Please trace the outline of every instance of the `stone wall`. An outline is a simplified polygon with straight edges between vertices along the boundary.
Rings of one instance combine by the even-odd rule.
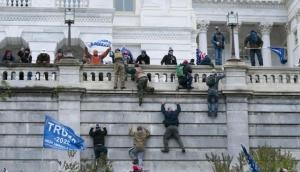
[[[141,125],[150,130],[151,136],[146,145],[145,168],[151,171],[182,172],[203,171],[208,172],[212,171],[210,164],[205,159],[205,153],[213,152],[220,154],[224,152],[236,157],[241,150],[240,144],[253,148],[266,145],[291,151],[296,159],[300,161],[298,129],[300,118],[298,114],[300,110],[299,83],[299,73],[297,69],[253,68],[246,66],[242,62],[230,61],[224,66],[225,77],[220,86],[220,97],[218,118],[207,117],[206,92],[207,88],[201,77],[210,73],[210,68],[195,66],[194,71],[196,82],[192,85],[196,88],[189,92],[185,90],[176,91],[177,79],[172,77],[176,68],[169,66],[152,66],[144,67],[146,72],[151,74],[152,78],[149,84],[155,87],[156,91],[153,95],[147,95],[142,106],[138,106],[135,83],[127,80],[127,90],[112,90],[112,66],[84,66],[65,64],[45,67],[32,65],[28,66],[0,66],[1,91],[5,91],[3,82],[7,83],[12,91],[12,96],[0,101],[0,168],[6,167],[9,171],[24,172],[34,171],[38,169],[42,172],[59,171],[58,161],[69,161],[93,159],[92,139],[88,136],[89,129],[98,123],[107,127],[108,131],[106,142],[108,149],[108,158],[113,161],[115,172],[130,171],[131,163],[128,154],[128,150],[132,145],[132,139],[128,135],[129,128]],[[49,115],[74,129],[86,141],[87,149],[83,151],[72,159],[68,159],[66,152],[42,148],[43,132],[43,126],[45,115]],[[161,102],[166,102],[169,107],[179,102],[182,107],[179,130],[186,148],[186,154],[182,154],[174,140],[170,141],[171,151],[167,154],[161,153],[163,134],[165,129],[162,123],[163,117],[160,111]],[[22,73],[33,72],[32,80],[22,79],[18,76]],[[44,77],[45,73],[55,73],[55,77]],[[5,71],[9,77],[2,77]],[[39,78],[36,72],[40,73]]]

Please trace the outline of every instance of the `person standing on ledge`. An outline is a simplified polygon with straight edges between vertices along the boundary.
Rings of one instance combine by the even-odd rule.
[[[212,39],[211,41],[214,47],[215,51],[215,65],[222,65],[222,52],[224,48],[225,42],[225,38],[224,36],[220,31],[218,26],[215,27],[216,32],[213,34]]]
[[[263,66],[263,62],[261,50],[263,45],[263,43],[262,39],[258,35],[256,31],[252,30],[249,35],[245,38],[244,45],[245,49],[251,49],[250,50],[250,56],[251,66],[255,66],[255,54],[257,55],[258,61],[260,66]],[[249,48],[247,46],[249,42]]]
[[[218,108],[218,98],[219,100],[218,91],[218,84],[221,79],[225,77],[225,74],[217,74],[215,69],[213,69],[212,72],[212,74],[207,77],[206,80],[206,84],[209,88],[208,89],[208,95],[207,99],[208,107],[208,116],[215,117],[217,116]]]
[[[163,137],[163,141],[164,147],[160,152],[167,153],[169,152],[168,140],[172,137],[177,141],[179,145],[182,150],[182,153],[186,153],[183,143],[179,134],[178,128],[179,122],[178,117],[181,110],[180,104],[177,104],[177,108],[178,109],[174,110],[170,107],[166,110],[165,109],[165,103],[162,103],[161,108],[161,112],[163,113],[164,117],[163,125],[164,124],[166,128],[166,130]]]
[[[165,64],[166,65],[177,65],[177,61],[175,56],[173,54],[173,49],[170,47],[167,55],[164,56],[161,62],[161,65]]]

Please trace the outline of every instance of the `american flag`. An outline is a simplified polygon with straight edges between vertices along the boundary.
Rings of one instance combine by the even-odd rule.
[[[198,64],[199,65],[202,60],[206,57],[206,53],[201,51],[202,50],[196,49],[196,64]]]

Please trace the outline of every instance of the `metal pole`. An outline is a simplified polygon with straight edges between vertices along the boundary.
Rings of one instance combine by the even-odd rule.
[[[234,25],[231,25],[232,35],[232,51],[231,49],[232,53],[231,52],[232,56],[231,58],[235,58],[235,49],[234,45],[235,47],[234,42]]]
[[[71,21],[68,21],[68,51],[71,52]]]

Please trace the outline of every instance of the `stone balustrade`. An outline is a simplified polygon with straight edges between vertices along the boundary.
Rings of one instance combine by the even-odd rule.
[[[89,1],[90,0],[56,0],[56,7],[65,8],[63,7],[78,8],[88,7]]]
[[[31,5],[31,0],[0,0],[0,7],[30,7]]]
[[[271,92],[278,92],[285,91],[289,92],[300,91],[299,84],[299,69],[277,68],[272,68],[250,67],[245,66],[245,72],[247,89],[256,92],[264,91]],[[60,65],[38,66],[34,64],[27,65],[21,64],[20,65],[8,66],[0,66],[0,80],[4,80],[15,85],[17,87],[28,86],[33,84],[37,86],[48,86],[52,84],[56,85],[59,80],[59,75],[62,69]],[[112,89],[114,78],[113,65],[107,65],[98,66],[90,65],[82,65],[79,70],[80,80],[79,78],[80,87],[88,89],[96,89],[101,90]],[[176,90],[178,79],[176,76],[174,66],[169,66],[152,65],[142,67],[149,78],[150,84],[159,90]],[[205,82],[205,78],[211,73],[211,68],[206,66],[193,66],[193,85],[197,90],[201,90],[203,91],[207,89]],[[126,77],[128,88],[135,89],[135,84],[131,75],[128,74]],[[222,84],[226,84],[222,81],[220,89],[223,89]],[[220,67],[216,71],[221,72]],[[225,73],[227,69],[225,64]],[[74,70],[78,70],[78,68],[74,68]]]

